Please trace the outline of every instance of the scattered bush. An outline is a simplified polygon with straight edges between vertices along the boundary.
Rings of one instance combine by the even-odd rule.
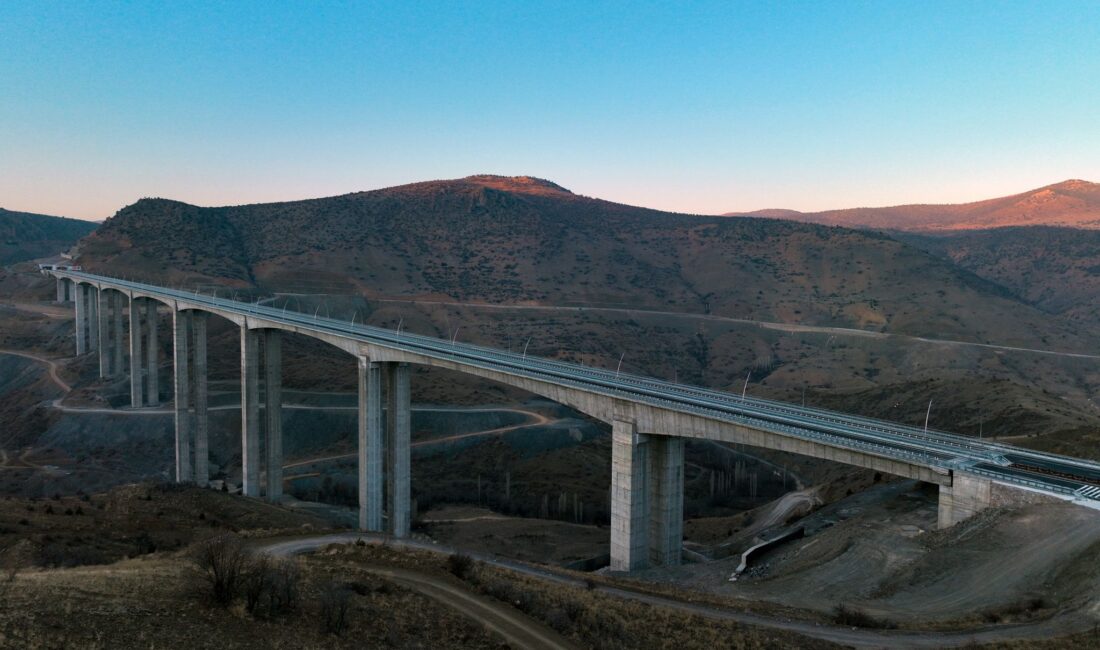
[[[323,630],[328,633],[340,636],[347,627],[347,615],[350,603],[351,591],[346,587],[329,582],[322,590],[319,602],[319,612]]]
[[[250,554],[237,535],[226,534],[208,539],[196,545],[192,557],[194,563],[203,579],[209,584],[214,601],[220,605],[227,606],[233,602],[239,592],[244,574],[247,570],[251,559]]]
[[[896,623],[885,619],[878,619],[860,610],[848,607],[843,604],[838,604],[834,607],[833,614],[833,619],[836,624],[854,627],[878,629],[893,629],[897,627]]]
[[[465,580],[469,575],[474,566],[474,561],[470,556],[460,553],[456,553],[448,556],[447,561],[447,567],[450,572],[460,579]]]

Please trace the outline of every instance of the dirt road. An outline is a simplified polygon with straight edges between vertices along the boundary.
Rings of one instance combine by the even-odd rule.
[[[625,588],[596,584],[595,590],[615,597],[681,611],[715,620],[726,620],[748,625],[784,630],[857,648],[943,648],[1012,641],[1018,639],[1049,638],[1092,630],[1092,623],[1071,617],[1062,622],[1056,618],[1027,624],[985,627],[962,631],[885,631],[820,624],[816,622],[777,618],[710,605],[687,602],[673,598],[645,593]],[[282,556],[309,553],[330,544],[349,544],[360,540],[374,544],[386,543],[392,547],[451,554],[456,551],[438,545],[412,540],[395,540],[368,533],[337,533],[268,543],[258,547],[262,551]],[[475,553],[466,553],[479,561],[545,581],[585,588],[585,583],[580,579],[546,568]]]
[[[364,566],[363,569],[386,578],[454,609],[483,625],[501,636],[515,648],[546,650],[570,650],[578,647],[547,626],[523,614],[514,608],[473,593],[436,576],[401,568]],[[310,540],[297,540],[261,547],[264,551],[277,556],[289,556],[308,552],[315,549]]]
[[[742,324],[793,333],[815,333],[836,336],[899,340],[953,346],[971,346],[1002,351],[1018,352],[1084,359],[1100,360],[1100,355],[1039,349],[995,344],[922,337],[852,328],[807,325],[746,319],[699,313],[668,311],[655,309],[619,307],[498,304],[389,298],[371,298],[376,302],[383,302],[449,306],[475,309],[564,312],[589,312],[627,315],[650,314],[685,319]]]
[[[48,366],[48,371],[51,381],[67,394],[73,388],[58,375],[58,366],[56,361],[37,355],[21,351],[17,351],[8,349],[0,349],[0,354],[6,354],[30,359]]]

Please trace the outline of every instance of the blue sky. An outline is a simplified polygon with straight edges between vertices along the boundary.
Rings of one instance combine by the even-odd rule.
[[[236,204],[331,195],[429,179],[485,173],[541,175],[582,194],[664,209],[704,213],[779,207],[807,210],[914,202],[956,202],[1002,195],[1072,178],[1100,181],[1100,3],[1094,2],[717,2],[638,3],[34,2],[0,2],[0,208],[101,219],[143,196],[164,196],[202,205]]]

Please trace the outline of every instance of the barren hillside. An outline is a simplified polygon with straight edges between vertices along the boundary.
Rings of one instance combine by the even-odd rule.
[[[1100,184],[1079,180],[1068,180],[1063,182],[1011,196],[963,204],[947,205],[908,205],[872,208],[858,208],[806,213],[790,210],[772,209],[753,212],[748,215],[788,219],[813,223],[892,230],[918,231],[945,231],[996,228],[1010,226],[1040,225],[1100,229]],[[730,217],[746,213],[729,213]]]
[[[51,255],[55,255],[66,250],[82,237],[90,233],[96,228],[96,224],[80,220],[36,214],[10,211],[0,208],[0,266]]]

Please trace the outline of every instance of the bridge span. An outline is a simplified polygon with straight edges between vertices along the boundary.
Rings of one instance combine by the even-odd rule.
[[[281,332],[293,332],[325,341],[358,359],[359,393],[358,458],[359,528],[407,537],[410,524],[410,364],[444,368],[489,379],[549,398],[612,425],[611,546],[612,569],[627,571],[655,564],[679,564],[682,555],[684,439],[699,438],[744,444],[825,459],[937,484],[940,490],[939,525],[945,528],[993,504],[1061,499],[1100,510],[1100,463],[1043,453],[942,432],[631,375],[249,303],[87,273],[77,269],[45,266],[43,272],[58,279],[58,300],[74,302],[77,355],[97,351],[101,377],[130,375],[132,406],[154,405],[158,402],[157,313],[163,305],[172,315],[176,480],[204,485],[208,482],[207,317],[213,313],[238,325],[241,333],[242,493],[277,501],[282,495]],[[264,418],[260,421],[260,366],[265,394]],[[266,482],[260,486],[261,463],[266,466]],[[260,459],[261,430],[267,457]],[[129,341],[124,341],[124,320],[129,322]]]

